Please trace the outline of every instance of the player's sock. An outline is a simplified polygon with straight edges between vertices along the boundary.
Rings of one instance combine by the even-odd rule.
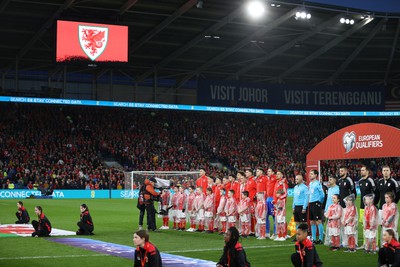
[[[262,227],[261,225],[261,237],[265,238],[266,236],[266,229],[264,224]]]
[[[316,241],[316,230],[317,228],[315,224],[313,224],[311,225],[311,229],[312,237],[313,241]]]
[[[349,242],[349,249],[354,249],[355,247],[355,240],[354,236],[350,236],[349,239],[348,244]]]
[[[224,232],[225,234],[226,230],[226,222],[222,222],[222,232]]]
[[[323,240],[324,232],[324,228],[322,223],[321,223],[318,225],[319,239],[321,241]]]

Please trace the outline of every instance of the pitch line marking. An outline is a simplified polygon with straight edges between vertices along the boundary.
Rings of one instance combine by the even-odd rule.
[[[210,248],[208,249],[202,249],[184,250],[166,251],[162,251],[160,252],[167,253],[178,253],[193,252],[212,251],[219,251],[223,249],[221,248]],[[267,248],[286,247],[291,247],[295,245],[293,244],[288,244],[286,245],[273,245],[255,246],[244,246],[245,249],[250,249]]]
[[[90,255],[66,255],[48,256],[34,256],[16,257],[8,257],[0,258],[0,260],[16,260],[35,259],[46,259],[63,258],[68,258],[87,257],[91,257],[108,256],[112,256],[108,254],[94,254],[92,255],[88,254]]]

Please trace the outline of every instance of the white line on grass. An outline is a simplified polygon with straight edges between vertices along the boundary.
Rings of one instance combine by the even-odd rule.
[[[202,249],[184,250],[166,251],[162,251],[160,252],[167,253],[178,253],[193,252],[212,251],[219,251],[223,249],[224,248],[209,248],[207,249]],[[267,248],[286,247],[291,247],[295,245],[293,244],[289,245],[289,244],[285,245],[273,245],[255,246],[247,246],[243,247],[246,249],[250,249]]]
[[[64,258],[68,258],[87,257],[92,257],[107,256],[111,256],[108,254],[94,254],[90,255],[66,255],[48,256],[34,256],[16,257],[10,257],[0,258],[0,260],[17,260],[34,259],[45,259]]]

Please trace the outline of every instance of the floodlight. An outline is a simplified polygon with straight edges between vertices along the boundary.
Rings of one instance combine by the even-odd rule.
[[[252,18],[259,18],[263,15],[265,11],[265,7],[263,3],[261,1],[253,0],[247,4],[247,10],[249,14]]]

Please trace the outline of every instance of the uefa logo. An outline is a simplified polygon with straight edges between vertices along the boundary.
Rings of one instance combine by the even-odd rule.
[[[354,131],[350,132],[345,132],[343,136],[343,145],[346,151],[346,153],[350,152],[355,146],[356,142],[356,135]]]

